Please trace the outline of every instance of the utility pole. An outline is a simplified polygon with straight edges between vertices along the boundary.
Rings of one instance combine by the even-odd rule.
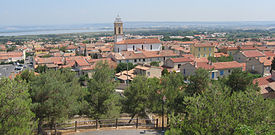
[[[162,132],[164,132],[164,105],[166,98],[166,96],[164,94],[162,101]]]
[[[128,88],[128,82],[129,84],[128,79],[128,59],[126,60],[127,66],[127,78],[126,83]],[[126,41],[126,51],[128,51],[128,43]]]
[[[128,60],[126,60],[127,64],[127,78],[126,83],[128,87]]]

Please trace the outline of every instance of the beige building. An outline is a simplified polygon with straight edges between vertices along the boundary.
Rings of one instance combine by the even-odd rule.
[[[266,56],[261,52],[257,50],[249,50],[247,51],[239,51],[233,55],[234,61],[236,61],[240,63],[245,63],[251,58],[257,58]]]
[[[135,68],[128,71],[123,71],[119,73],[116,74],[116,79],[120,81],[120,83],[125,83],[126,85],[127,81],[130,82],[138,75],[143,75],[149,78],[155,78],[153,77],[160,78],[161,76],[162,69],[159,67],[150,66],[146,65],[139,65],[135,67]]]
[[[198,58],[205,57],[214,56],[215,48],[215,46],[210,43],[198,43],[196,44],[192,46],[191,46],[190,50],[191,54],[195,55],[194,56]]]
[[[194,61],[192,59],[183,57],[178,57],[180,58],[170,58],[165,61],[165,65],[163,65],[167,68],[171,68],[172,71],[180,72],[180,69],[181,65]]]
[[[157,77],[155,78],[160,78],[161,76],[162,69],[160,67],[156,67],[152,66],[151,67],[147,66],[143,66],[139,65],[135,67],[135,74],[138,75],[144,75],[148,77],[148,78],[152,78]]]

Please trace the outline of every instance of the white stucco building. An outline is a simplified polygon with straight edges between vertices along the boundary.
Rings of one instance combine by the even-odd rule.
[[[114,26],[114,42],[115,40],[114,48],[114,52],[129,51],[138,51],[142,50],[147,51],[159,51],[162,49],[162,45],[160,40],[157,38],[138,39],[124,39],[123,28],[123,23],[120,17],[119,16],[115,19]]]

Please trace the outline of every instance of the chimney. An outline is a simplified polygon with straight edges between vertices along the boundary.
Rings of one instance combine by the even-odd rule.
[[[272,70],[271,73],[271,78],[274,82],[275,80],[275,70]]]

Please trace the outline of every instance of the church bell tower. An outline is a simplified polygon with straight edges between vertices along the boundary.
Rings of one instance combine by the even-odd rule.
[[[124,37],[123,32],[123,23],[120,17],[119,18],[119,14],[115,19],[114,24],[114,38],[115,42],[119,42],[123,40]]]

